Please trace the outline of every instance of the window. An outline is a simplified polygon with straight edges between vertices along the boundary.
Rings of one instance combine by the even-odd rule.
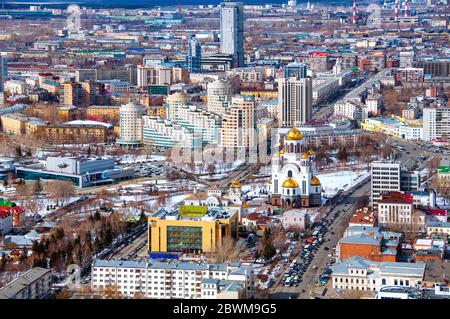
[[[382,285],[386,285],[386,280],[384,277],[382,280]],[[374,283],[375,285],[375,281],[374,279]]]

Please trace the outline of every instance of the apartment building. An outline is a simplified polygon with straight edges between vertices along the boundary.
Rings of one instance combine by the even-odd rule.
[[[257,142],[256,139],[256,119],[255,102],[253,97],[239,95],[241,96],[234,96],[232,100],[232,104],[222,118],[222,126],[220,132],[220,146],[234,148],[247,148],[255,147]]]
[[[142,136],[144,145],[165,148],[179,147],[188,148],[197,148],[202,146],[202,138],[201,133],[195,134],[194,130],[178,124],[175,122],[156,116],[142,116]]]
[[[120,106],[103,106],[95,105],[93,106],[89,106],[86,110],[86,114],[87,118],[92,118],[100,120],[103,119],[113,122],[118,122],[120,117]]]
[[[94,104],[95,100],[95,87],[92,81],[85,81],[83,82],[68,82],[61,85],[60,91],[60,95],[63,105],[74,106],[79,106],[86,107]]]
[[[151,259],[138,261],[103,260],[95,259],[92,264],[91,287],[93,291],[100,292],[109,288],[126,298],[132,298],[138,295],[154,299],[246,299],[254,296],[254,281],[252,268],[244,266],[239,262],[223,264],[213,264],[189,262],[182,262],[173,259],[165,261]]]
[[[47,296],[50,291],[52,279],[51,270],[38,267],[34,267],[12,281],[3,286],[0,290],[0,299],[41,299]]]
[[[448,139],[450,135],[450,108],[443,106],[438,106],[433,108],[427,107],[423,109],[423,139],[426,141],[430,141],[434,139]]]

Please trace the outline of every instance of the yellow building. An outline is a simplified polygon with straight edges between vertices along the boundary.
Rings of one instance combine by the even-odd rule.
[[[113,122],[119,122],[120,106],[102,106],[96,105],[94,106],[89,106],[86,110],[86,115],[88,118],[91,117],[99,119],[105,119],[109,120]]]
[[[205,206],[192,206],[184,205],[170,211],[165,209],[161,209],[152,216],[148,217],[148,252],[175,252],[196,253],[213,252],[226,241],[238,238],[238,223],[239,207],[215,208],[209,208]]]
[[[277,98],[278,96],[278,90],[241,90],[240,93],[242,95],[248,95],[252,96],[256,98],[264,99],[268,99]]]
[[[38,130],[46,126],[48,123],[38,118],[32,117],[28,117],[22,114],[16,113],[8,114],[0,117],[3,132],[13,135],[30,135],[34,134]]]
[[[85,125],[81,124],[77,125],[69,124],[60,124],[45,127],[45,137],[48,143],[59,144],[82,144],[103,142],[107,142],[109,136],[113,134],[112,131],[112,127],[110,129],[103,125]]]
[[[166,106],[150,106],[148,107],[147,108],[146,113],[148,116],[165,117],[166,115]]]

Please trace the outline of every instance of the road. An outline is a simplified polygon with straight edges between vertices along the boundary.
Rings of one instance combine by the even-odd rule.
[[[370,183],[368,182],[364,184],[350,195],[344,198],[342,202],[335,207],[328,215],[327,220],[328,220],[333,216],[336,211],[341,210],[341,212],[329,227],[328,231],[324,237],[324,243],[320,246],[310,264],[302,277],[302,280],[298,287],[289,287],[279,286],[274,289],[274,293],[278,296],[297,294],[297,298],[301,299],[310,298],[314,295],[314,288],[316,284],[318,276],[322,271],[328,259],[328,254],[332,254],[334,247],[342,236],[354,211],[357,207],[359,198],[370,193]],[[313,265],[317,265],[317,269],[313,269]],[[324,249],[328,246],[328,250]]]
[[[322,297],[322,293],[326,287],[327,289],[324,295],[325,299],[334,292],[331,287],[331,280],[329,280],[326,286],[316,287],[318,277],[322,272],[329,258],[328,255],[333,253],[333,249],[341,238],[355,209],[357,209],[358,199],[363,196],[370,194],[370,181],[362,185],[350,195],[344,198],[342,202],[335,207],[328,215],[328,221],[338,210],[342,211],[329,227],[324,239],[324,243],[320,246],[310,264],[303,275],[300,284],[296,287],[286,287],[278,285],[271,292],[271,298],[280,298],[284,299],[293,298],[297,298],[302,299],[316,297]],[[417,157],[424,156],[429,157],[438,156],[443,157],[438,153],[434,153],[427,150],[423,150],[415,143],[397,139],[391,139],[391,142],[401,145],[406,150],[398,153],[398,159],[403,165],[414,166],[418,169],[423,168],[427,162],[419,162]],[[324,250],[326,246],[329,250]],[[313,269],[314,264],[317,268]]]

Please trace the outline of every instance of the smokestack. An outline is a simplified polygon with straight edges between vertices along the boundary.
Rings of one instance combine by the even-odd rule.
[[[398,18],[398,0],[395,0],[395,20],[399,19]]]
[[[356,24],[356,0],[353,0],[353,24]]]
[[[405,17],[408,17],[408,0],[405,0],[405,4],[404,13]]]

